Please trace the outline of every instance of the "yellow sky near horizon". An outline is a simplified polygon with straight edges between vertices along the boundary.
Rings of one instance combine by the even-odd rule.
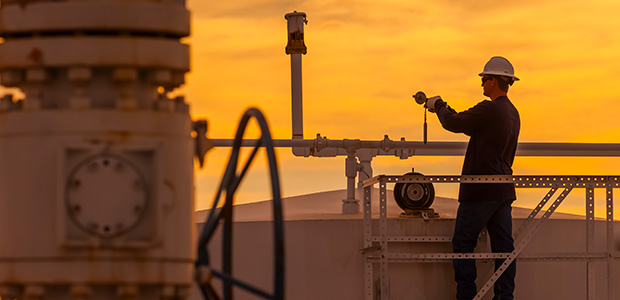
[[[274,138],[290,139],[290,61],[284,50],[286,43],[286,13],[296,10],[307,13],[309,22],[304,29],[308,54],[303,57],[304,108],[304,138],[313,138],[319,133],[332,139],[353,138],[379,141],[386,133],[393,139],[422,140],[423,110],[412,101],[411,95],[420,89],[431,95],[440,95],[456,110],[465,110],[483,99],[478,74],[491,56],[502,55],[512,62],[520,79],[511,89],[509,95],[521,113],[522,125],[520,142],[584,142],[619,143],[620,125],[615,110],[620,88],[616,82],[620,68],[620,19],[615,15],[620,9],[620,2],[603,0],[581,1],[538,0],[534,1],[422,1],[318,0],[296,1],[274,0],[217,1],[189,0],[187,5],[192,12],[192,36],[186,40],[192,48],[192,71],[183,90],[192,106],[192,117],[209,119],[209,138],[232,138],[241,111],[251,106],[259,107],[267,116]],[[287,196],[345,188],[344,158],[297,158],[287,149],[278,149],[283,194]],[[518,157],[515,162],[515,174],[619,174],[620,158],[532,158]],[[373,160],[374,174],[402,174],[413,168],[427,174],[459,174],[462,157],[414,157],[403,161],[395,157],[378,157]],[[197,208],[206,208],[211,201],[228,156],[229,149],[216,149],[208,154],[206,168],[197,171]],[[270,198],[263,159],[259,159],[238,194],[237,201],[246,202]],[[433,115],[429,115],[429,141],[466,141],[467,137],[446,132]],[[456,188],[438,188],[439,195],[455,197]]]

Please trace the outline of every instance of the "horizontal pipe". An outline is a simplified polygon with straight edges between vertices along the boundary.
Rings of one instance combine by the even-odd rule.
[[[355,140],[332,140],[320,138],[311,140],[307,139],[302,140],[282,139],[274,139],[274,147],[302,147],[315,149],[314,153],[319,154],[320,150],[327,149],[342,149],[346,150],[351,149],[357,150],[364,149],[371,149],[378,150],[377,155],[395,155],[394,149],[404,150],[402,149],[412,150],[412,155],[419,156],[464,156],[467,145],[467,142],[429,142],[425,145],[423,142],[409,141],[399,141],[385,140],[381,141]],[[555,156],[578,157],[620,157],[620,144],[614,143],[544,143],[520,142],[517,148],[516,156]],[[211,139],[215,147],[231,147],[233,140],[229,139]],[[253,139],[243,140],[242,146],[247,147],[253,147],[257,141]],[[347,155],[345,150],[337,154],[340,155]]]

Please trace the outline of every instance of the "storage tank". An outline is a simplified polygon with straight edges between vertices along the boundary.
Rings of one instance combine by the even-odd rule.
[[[44,1],[2,0],[0,8],[0,76],[2,87],[20,90],[23,100],[6,93],[0,102],[0,299],[181,299],[186,297],[191,283],[193,263],[193,154],[192,123],[184,97],[169,98],[170,92],[183,84],[185,75],[189,70],[189,47],[179,41],[189,34],[189,13],[183,0],[104,0]]]

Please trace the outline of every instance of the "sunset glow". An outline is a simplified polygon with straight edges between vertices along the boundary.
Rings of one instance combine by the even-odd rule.
[[[381,140],[386,133],[394,140],[404,137],[408,140],[421,141],[422,135],[423,109],[412,101],[411,95],[421,89],[430,95],[440,95],[455,109],[464,110],[484,99],[477,74],[491,56],[500,55],[509,58],[521,80],[510,89],[509,96],[520,111],[522,122],[520,142],[583,142],[620,143],[620,121],[615,115],[616,102],[620,95],[617,79],[620,68],[619,2],[607,0],[577,1],[407,1],[331,0],[279,1],[269,0],[217,1],[189,0],[188,5],[193,17],[192,36],[185,41],[192,46],[192,71],[183,90],[192,106],[192,117],[209,119],[209,138],[232,138],[241,112],[251,106],[259,107],[268,117],[274,138],[287,139],[291,137],[289,57],[283,52],[286,41],[286,22],[283,15],[294,10],[307,12],[309,22],[305,34],[308,53],[303,58],[304,102],[304,138],[314,138],[317,133],[333,139],[352,139]],[[284,148],[278,150],[284,196],[345,188],[344,158],[297,158]],[[517,157],[514,167],[515,174],[600,175],[620,173],[620,158],[529,158]],[[426,174],[460,174],[462,157],[414,157],[404,161],[394,157],[378,157],[373,160],[374,174],[403,174],[413,167]],[[197,208],[207,208],[224,168],[229,149],[213,149],[208,155],[206,168],[197,171]],[[238,202],[246,202],[270,199],[262,158],[239,192]],[[429,115],[429,141],[466,141],[467,137],[444,131],[434,115]],[[528,196],[534,192],[520,191],[520,205],[529,206],[540,199]],[[456,198],[456,187],[438,188],[438,195]],[[576,191],[578,209],[570,211],[581,213],[581,193]]]

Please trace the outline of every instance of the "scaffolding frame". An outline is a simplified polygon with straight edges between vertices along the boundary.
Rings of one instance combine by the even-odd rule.
[[[496,280],[501,276],[508,265],[516,259],[541,260],[550,259],[586,261],[587,300],[595,300],[594,276],[594,261],[607,261],[607,299],[616,299],[614,286],[615,276],[614,260],[620,259],[620,255],[614,249],[613,188],[620,188],[620,176],[550,176],[546,175],[526,176],[497,175],[481,176],[468,175],[458,176],[440,176],[406,175],[399,176],[379,175],[363,181],[364,200],[363,207],[364,212],[363,223],[364,248],[362,252],[364,256],[364,292],[366,300],[374,300],[373,281],[373,264],[379,264],[379,279],[380,299],[385,300],[389,299],[388,275],[388,263],[400,263],[423,262],[429,263],[451,261],[455,259],[475,259],[479,260],[506,259],[481,288],[474,299],[479,300],[492,288]],[[515,246],[514,252],[508,253],[431,253],[417,254],[388,252],[388,243],[405,242],[450,242],[452,237],[438,236],[387,236],[387,183],[514,183],[516,188],[549,188],[550,190],[513,234],[515,241],[523,236]],[[560,253],[520,256],[521,252],[546,221],[574,188],[586,188],[586,253]],[[596,188],[606,189],[606,252],[600,253],[592,252],[594,245],[594,192]],[[372,221],[371,189],[375,184],[379,184],[379,236],[373,234]],[[540,218],[535,218],[559,189],[563,190]]]

